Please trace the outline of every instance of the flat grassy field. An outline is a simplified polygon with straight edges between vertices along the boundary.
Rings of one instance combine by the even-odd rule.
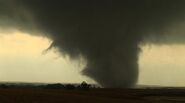
[[[72,90],[52,89],[23,89],[8,88],[6,89],[0,89],[0,103],[185,103],[185,89],[163,89],[165,88],[159,89],[100,89],[80,90]]]

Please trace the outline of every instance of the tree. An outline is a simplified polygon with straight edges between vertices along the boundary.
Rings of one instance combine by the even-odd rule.
[[[90,86],[89,84],[88,84],[84,81],[83,81],[80,86],[82,88],[80,89],[87,90],[91,87]]]

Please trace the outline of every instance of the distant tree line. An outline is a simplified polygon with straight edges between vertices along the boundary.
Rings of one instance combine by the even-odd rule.
[[[55,84],[40,85],[30,85],[26,84],[28,85],[23,84],[25,85],[17,84],[16,85],[14,84],[9,85],[11,84],[0,84],[0,88],[6,89],[7,88],[31,88],[46,89],[59,89],[72,90],[76,89],[77,90],[89,90],[91,88],[97,88],[99,87],[89,84],[87,84],[84,80],[82,83],[78,85],[68,84],[55,83]]]
[[[81,84],[76,86],[72,84],[68,84],[64,85],[59,83],[55,84],[49,84],[44,87],[47,89],[64,89],[71,90],[76,89],[87,90],[91,88],[93,88],[93,86],[90,86],[92,85],[85,83],[87,82],[82,82]]]

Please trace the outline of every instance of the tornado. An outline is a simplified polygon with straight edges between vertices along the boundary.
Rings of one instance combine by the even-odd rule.
[[[57,48],[62,54],[67,55],[72,59],[76,59],[83,57],[87,63],[81,74],[91,78],[104,87],[111,88],[127,88],[136,86],[138,79],[139,72],[138,65],[138,58],[141,51],[138,45],[151,42],[156,43],[158,39],[172,37],[168,34],[163,33],[170,26],[176,24],[185,20],[185,0],[3,0],[0,2],[0,21],[5,22],[0,26],[9,29],[16,28],[25,32],[42,32],[43,36],[50,38],[53,42],[49,48]],[[169,42],[177,42],[181,35],[173,34],[176,38]],[[8,21],[2,21],[6,19]],[[1,6],[2,5],[8,5],[6,6]]]

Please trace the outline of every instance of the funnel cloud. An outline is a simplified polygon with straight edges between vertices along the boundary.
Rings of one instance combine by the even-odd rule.
[[[73,59],[77,59],[82,56],[88,63],[82,72],[82,74],[92,78],[104,87],[115,87],[119,88],[128,87],[134,87],[137,83],[139,71],[138,68],[138,57],[140,50],[139,45],[143,43],[158,43],[158,40],[161,40],[160,43],[176,43],[180,39],[185,40],[183,33],[179,34],[166,34],[165,31],[173,25],[184,21],[185,13],[185,0],[1,0],[0,5],[0,21],[5,22],[0,26],[7,28],[16,28],[24,31],[25,32],[32,32],[36,29],[43,33],[43,35],[53,40],[51,47],[56,47],[62,53],[69,56]],[[167,42],[164,41],[160,38],[166,38]],[[173,37],[173,39],[167,39]]]

